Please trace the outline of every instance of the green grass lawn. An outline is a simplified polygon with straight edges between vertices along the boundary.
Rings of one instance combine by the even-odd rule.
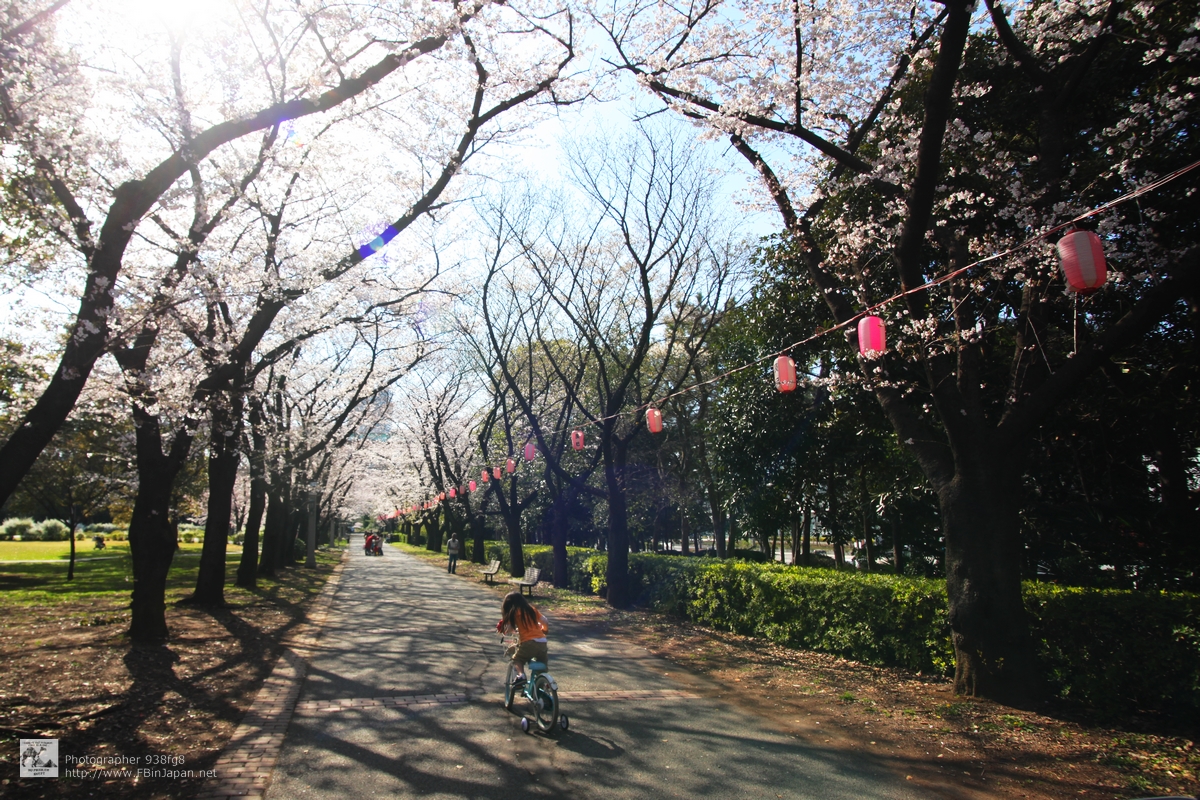
[[[23,542],[0,541],[0,562],[29,560],[68,559],[70,543],[66,541],[50,542],[35,541]],[[98,556],[110,556],[121,552],[128,553],[128,542],[108,542],[106,549],[98,551],[94,549],[93,540],[76,541],[76,559]]]
[[[126,599],[132,587],[132,573],[127,542],[115,542],[99,553],[88,548],[77,548],[77,560],[74,580],[66,581],[68,542],[0,542],[0,607],[58,603],[92,599]],[[167,585],[168,602],[180,599],[194,589],[202,545],[198,543],[182,543],[172,562]],[[233,586],[242,550],[231,545],[227,551],[227,595],[231,600],[234,594],[245,591]],[[318,560],[322,567],[329,567],[340,559],[341,549],[318,551]],[[60,558],[52,563],[14,563],[23,560]],[[258,593],[270,593],[273,582],[263,581]],[[111,556],[103,559],[85,560],[95,556]]]

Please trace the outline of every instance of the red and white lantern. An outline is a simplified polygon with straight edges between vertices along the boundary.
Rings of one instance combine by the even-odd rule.
[[[646,414],[646,420],[649,431],[656,434],[662,432],[662,419],[661,410],[652,407],[647,409]]]
[[[445,500],[446,496],[445,492],[441,492],[440,494],[439,492],[438,500],[441,501]]]
[[[584,436],[583,431],[579,430],[572,431],[571,439],[573,450],[580,451],[584,449]]]
[[[795,363],[791,357],[784,355],[779,355],[774,362],[774,372],[775,380],[778,391],[783,392],[792,392],[797,386]]]
[[[500,480],[502,472],[501,467],[497,466],[493,468],[493,479]]]
[[[885,322],[879,317],[870,315],[861,319],[858,324],[858,338],[860,354],[867,358],[874,358],[886,351]]]
[[[526,461],[532,461],[536,459],[536,446],[531,442],[524,445],[524,457]]]
[[[489,470],[485,469],[481,471],[481,479],[483,483],[488,483],[490,480],[490,474]]]
[[[477,490],[477,485],[476,481],[472,480],[469,483],[469,491],[473,493]]]
[[[510,457],[506,461],[506,470],[508,474],[514,474],[516,467],[516,460]]]
[[[1106,281],[1107,274],[1105,258],[1100,238],[1094,232],[1077,230],[1068,234],[1058,241],[1057,249],[1064,275],[1070,291],[1081,294],[1089,294],[1103,287]]]

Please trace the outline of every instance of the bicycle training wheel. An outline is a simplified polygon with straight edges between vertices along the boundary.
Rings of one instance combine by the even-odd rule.
[[[510,662],[508,667],[505,685],[505,693],[504,706],[506,710],[511,710],[513,705],[516,692],[514,686],[514,681],[516,674],[515,666]]]
[[[547,676],[543,674],[534,678],[532,695],[534,699],[535,720],[540,730],[544,732],[551,730],[558,720],[558,702],[556,690]]]

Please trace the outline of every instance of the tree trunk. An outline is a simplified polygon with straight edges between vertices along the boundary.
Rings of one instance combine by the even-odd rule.
[[[283,548],[280,553],[279,568],[285,568],[295,565],[298,560],[296,554],[296,545],[299,540],[305,515],[303,508],[295,505],[295,491],[289,491],[289,497],[286,534]]]
[[[426,533],[426,549],[435,552],[440,552],[442,544],[442,536],[440,515],[440,511],[434,510],[430,515],[425,525]]]
[[[1039,695],[1036,671],[1021,593],[1019,518],[1019,471],[999,463],[987,448],[978,448],[975,461],[959,461],[957,476],[938,490],[946,547],[949,618],[956,656],[955,693],[986,697],[1012,705],[1025,705]]]
[[[681,546],[681,553],[685,556],[689,555],[689,547],[688,543],[689,531],[689,522],[686,509],[682,505],[680,509],[681,525],[680,523]]]
[[[279,551],[282,545],[286,523],[286,516],[282,495],[277,484],[273,483],[266,488],[267,499],[266,520],[263,534],[262,551],[258,566],[258,576],[274,578],[279,560]]]
[[[805,566],[811,566],[811,548],[812,514],[811,506],[806,505],[803,512],[802,548],[802,564]]]
[[[1196,537],[1200,529],[1200,516],[1197,512],[1196,499],[1189,490],[1187,460],[1184,456],[1175,420],[1166,415],[1159,415],[1157,422],[1149,426],[1149,437],[1152,448],[1150,455],[1157,469],[1160,499],[1166,512],[1171,549],[1180,563],[1193,563],[1187,556],[1197,547]]]
[[[717,556],[722,559],[726,558],[726,547],[724,531],[726,519],[725,511],[713,486],[710,485],[707,490],[714,533],[714,546]]]
[[[631,602],[628,572],[629,538],[625,489],[625,445],[610,438],[605,444],[605,477],[609,509],[608,530],[608,556],[606,572],[606,602],[614,608],[627,608]]]
[[[258,559],[260,528],[266,504],[267,486],[265,472],[265,436],[260,433],[252,431],[253,450],[250,457],[250,499],[243,544],[243,550],[239,564],[236,581],[238,586],[244,588],[255,588],[259,564]]]
[[[557,588],[567,588],[569,584],[569,569],[567,549],[567,538],[568,518],[567,505],[563,496],[559,495],[555,500],[550,510],[551,520],[551,537],[554,560],[554,568],[553,585]]]
[[[306,495],[308,508],[306,516],[307,520],[305,543],[305,567],[309,569],[316,569],[317,566],[315,556],[317,541],[317,519],[319,511],[319,495],[313,491],[308,491]]]
[[[130,635],[134,641],[151,642],[164,640],[169,636],[165,616],[165,591],[168,574],[177,546],[177,527],[170,521],[170,504],[174,482],[186,454],[187,447],[176,441],[170,458],[162,454],[159,422],[157,418],[135,408],[138,485],[129,531],[129,543],[133,576]],[[177,436],[188,436],[182,429]]]
[[[512,514],[503,514],[510,555],[510,572],[514,578],[524,576],[526,567],[524,560],[522,534],[518,517],[514,520]]]
[[[893,556],[896,575],[903,575],[903,549],[900,543],[899,536],[899,528],[898,519],[893,516],[891,522],[892,542]]]
[[[860,468],[860,502],[862,529],[862,534],[866,558],[866,572],[871,573],[874,567],[875,553],[873,535],[870,529],[870,517],[865,468]]]
[[[69,563],[68,568],[67,581],[73,581],[74,574],[76,555],[75,530],[77,522],[76,506],[73,504],[69,506],[68,514],[69,520],[69,539],[70,543],[69,550]]]
[[[240,454],[237,444],[240,440],[242,404],[241,397],[235,394],[226,406],[224,398],[214,397],[211,410],[212,430],[208,466],[208,485],[209,491],[204,541],[195,591],[189,600],[195,603],[223,607],[227,548],[235,487]]]
[[[791,538],[790,542],[792,557],[792,565],[799,565],[799,555],[802,524],[802,520],[797,517],[793,517],[791,521]]]

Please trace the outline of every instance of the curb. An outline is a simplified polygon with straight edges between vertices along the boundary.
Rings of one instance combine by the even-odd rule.
[[[196,796],[197,800],[215,800],[222,798],[261,800],[268,786],[307,671],[308,659],[327,619],[331,604],[347,560],[345,556],[335,567],[309,613],[296,631],[282,641],[284,649],[270,674],[264,681],[253,702],[214,765],[215,777],[208,780]]]

